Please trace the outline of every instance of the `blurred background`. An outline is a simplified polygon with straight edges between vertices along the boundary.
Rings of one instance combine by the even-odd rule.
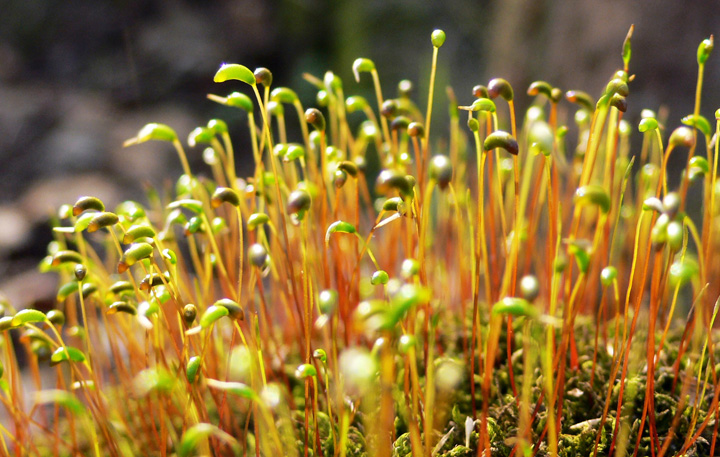
[[[144,184],[161,185],[181,172],[176,156],[168,144],[150,143],[124,150],[121,143],[149,121],[169,124],[182,137],[214,116],[227,120],[235,137],[241,176],[248,174],[242,115],[208,100],[205,94],[246,90],[240,85],[216,85],[211,80],[222,61],[269,68],[274,74],[274,85],[294,87],[306,107],[314,104],[315,90],[301,78],[304,71],[320,77],[330,69],[342,78],[346,94],[372,94],[369,77],[356,84],[350,67],[357,56],[374,59],[387,96],[395,96],[397,81],[407,78],[416,83],[416,101],[425,107],[431,55],[430,33],[437,27],[446,30],[447,40],[440,52],[433,134],[436,138],[446,135],[447,103],[444,87],[451,84],[461,104],[472,102],[471,87],[501,75],[515,87],[518,108],[525,109],[532,100],[523,93],[530,82],[541,78],[564,90],[582,89],[597,97],[614,71],[622,66],[620,50],[630,24],[635,24],[631,70],[637,77],[630,87],[627,118],[635,126],[642,108],[669,108],[668,129],[678,126],[681,117],[691,112],[697,75],[696,48],[701,41],[720,29],[720,9],[717,2],[704,0],[660,0],[636,1],[464,0],[440,2],[353,0],[214,0],[200,1],[164,0],[5,0],[0,17],[0,289],[16,308],[54,296],[52,275],[40,275],[35,268],[52,236],[48,222],[60,204],[74,202],[80,195],[97,195],[110,207],[125,199],[143,199]],[[711,120],[720,104],[720,56],[712,55],[707,65],[702,113]],[[189,151],[195,169],[202,173],[201,149]]]

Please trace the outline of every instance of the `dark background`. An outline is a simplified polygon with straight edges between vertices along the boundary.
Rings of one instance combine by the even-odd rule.
[[[346,94],[361,93],[371,95],[369,77],[358,84],[352,79],[351,66],[356,56],[374,59],[388,96],[394,96],[396,82],[407,77],[416,83],[419,106],[425,106],[431,54],[430,34],[435,27],[445,29],[448,38],[440,52],[433,134],[436,138],[446,134],[445,85],[452,84],[461,103],[471,103],[471,87],[501,75],[515,87],[520,110],[532,100],[523,93],[531,81],[541,78],[563,89],[582,89],[597,97],[612,73],[621,66],[620,49],[630,23],[636,24],[630,72],[637,75],[630,87],[628,119],[636,126],[641,108],[669,107],[668,129],[673,129],[692,108],[697,73],[696,48],[701,41],[720,29],[720,2],[707,0],[606,1],[602,0],[560,1],[536,0],[425,2],[376,0],[353,1],[289,0],[222,0],[198,2],[175,0],[3,0],[0,17],[0,288],[16,307],[52,294],[52,278],[34,272],[50,238],[48,218],[61,203],[73,203],[79,195],[97,195],[111,207],[126,198],[142,199],[143,183],[159,184],[179,174],[178,158],[166,143],[148,143],[124,150],[121,143],[149,121],[170,124],[182,138],[193,128],[216,116],[227,120],[236,138],[238,154],[246,153],[240,114],[205,99],[208,92],[224,95],[247,87],[212,84],[212,76],[223,61],[270,68],[274,75],[274,86],[285,85],[296,89],[306,107],[314,103],[314,90],[300,77],[305,71],[321,77],[328,68],[343,78]],[[707,63],[702,113],[711,120],[720,104],[720,56],[714,54]],[[188,150],[196,169],[203,170],[199,150]],[[240,176],[248,173],[246,156],[239,155]]]

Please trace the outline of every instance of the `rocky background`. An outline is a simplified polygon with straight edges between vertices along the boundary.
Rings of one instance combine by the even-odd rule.
[[[451,83],[462,104],[471,102],[471,87],[498,75],[507,78],[515,88],[521,110],[531,101],[523,93],[530,82],[540,78],[564,89],[580,88],[598,96],[612,72],[621,66],[620,49],[630,23],[636,24],[631,71],[637,75],[631,86],[627,119],[636,125],[641,108],[670,107],[669,129],[691,111],[697,71],[695,52],[701,40],[720,30],[720,7],[713,0],[579,1],[523,0],[420,2],[405,0],[216,0],[212,1],[146,0],[4,0],[0,18],[0,289],[17,308],[53,298],[54,278],[35,272],[51,234],[48,223],[56,208],[86,194],[99,196],[111,207],[123,199],[143,199],[143,183],[160,185],[180,172],[176,156],[167,145],[150,143],[124,150],[121,144],[147,122],[166,122],[182,136],[211,117],[222,117],[230,123],[241,155],[243,147],[241,116],[204,98],[207,93],[226,94],[242,86],[217,86],[211,78],[222,61],[271,68],[277,84],[295,88],[306,106],[313,104],[314,92],[300,76],[305,71],[320,76],[329,68],[344,80],[346,93],[371,93],[368,81],[354,82],[350,68],[356,56],[374,59],[388,94],[394,94],[394,83],[406,77],[416,82],[418,99],[424,105],[431,54],[430,33],[436,27],[446,30],[448,38],[440,53],[437,106],[446,104],[443,87]],[[720,55],[712,55],[706,71],[703,114],[711,120],[720,104]],[[438,109],[433,136],[443,135],[445,109]],[[199,150],[189,150],[196,169],[203,170]]]

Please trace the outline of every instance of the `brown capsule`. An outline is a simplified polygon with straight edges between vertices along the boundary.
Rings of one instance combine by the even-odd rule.
[[[311,203],[311,199],[310,194],[306,191],[302,189],[299,189],[292,192],[289,196],[287,202],[287,212],[290,214],[302,214],[310,208]]]
[[[412,187],[403,174],[395,170],[386,169],[381,171],[376,180],[376,189],[378,193],[387,194],[392,189],[396,189],[404,196],[412,196],[413,191]]]
[[[326,126],[325,118],[321,111],[316,108],[308,108],[305,112],[305,118],[308,124],[312,125],[316,130],[320,131],[324,131]]]
[[[626,112],[627,110],[627,101],[626,97],[619,95],[621,94],[615,93],[611,98],[609,102],[609,104],[617,109],[621,112]]]
[[[508,81],[502,78],[494,78],[489,82],[487,87],[489,98],[495,98],[498,96],[500,96],[507,101],[512,101],[514,96],[513,90],[511,86]]]
[[[153,273],[145,276],[141,281],[139,285],[141,290],[148,291],[152,288],[164,284],[164,282],[169,281],[169,274],[162,275],[157,273]]]
[[[85,265],[81,264],[77,264],[75,267],[74,272],[75,278],[76,276],[77,281],[81,281],[85,278],[87,273],[87,269]]]
[[[403,129],[407,130],[410,123],[410,119],[405,116],[398,116],[392,119],[391,126],[390,125],[392,131]]]
[[[189,326],[193,323],[196,318],[197,314],[197,307],[193,304],[186,304],[183,309],[183,319],[185,323]]]
[[[436,180],[439,187],[443,190],[447,188],[452,179],[453,171],[452,163],[448,157],[443,155],[437,155],[432,158],[429,169],[429,174],[430,178]]]
[[[104,211],[105,207],[102,201],[95,197],[88,196],[84,196],[79,198],[73,206],[73,215],[76,216],[87,210]]]
[[[258,243],[253,243],[248,249],[248,258],[251,264],[259,268],[264,268],[265,265],[268,258],[268,254],[267,251],[263,245]]]
[[[46,315],[48,320],[56,326],[60,326],[64,325],[65,321],[65,316],[63,312],[59,310],[50,310]]]
[[[271,73],[269,69],[262,67],[257,67],[254,72],[254,76],[257,84],[261,84],[266,88],[271,86],[273,78]]]
[[[414,137],[424,138],[425,134],[425,130],[423,124],[422,124],[418,122],[412,122],[408,125],[407,130],[409,136]]]
[[[473,96],[477,98],[490,98],[487,87],[482,85],[477,85],[473,87],[472,92]]]
[[[381,109],[381,114],[386,118],[393,118],[397,115],[398,109],[398,105],[397,101],[391,99],[383,102]]]
[[[347,173],[341,169],[338,168],[335,172],[333,177],[333,181],[336,188],[338,188],[338,189],[343,187],[347,180]]]

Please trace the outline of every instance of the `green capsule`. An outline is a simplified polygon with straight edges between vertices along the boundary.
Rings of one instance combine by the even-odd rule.
[[[431,40],[433,47],[438,48],[442,47],[446,39],[446,35],[444,31],[440,29],[437,29],[432,32],[431,36]]]
[[[490,98],[495,98],[498,96],[500,96],[507,101],[512,101],[514,96],[513,90],[511,86],[508,81],[502,78],[494,78],[488,83],[487,88]]]
[[[249,230],[253,230],[259,226],[263,225],[269,222],[269,218],[267,214],[263,213],[255,213],[250,215],[247,221],[247,226]]]
[[[409,279],[419,274],[420,270],[420,263],[415,259],[404,259],[401,266],[401,274],[404,278]]]
[[[83,196],[78,199],[75,203],[72,208],[72,215],[77,216],[84,212],[84,211],[91,210],[102,212],[105,210],[105,206],[101,200],[95,197],[89,196]]]
[[[313,364],[302,364],[297,367],[295,372],[295,376],[300,379],[304,379],[310,377],[315,378],[317,375],[317,371]]]
[[[68,263],[81,264],[83,260],[82,256],[78,253],[74,251],[66,250],[55,252],[52,258],[52,266],[56,266],[60,265],[64,263]]]
[[[153,254],[154,247],[149,244],[140,242],[142,243],[133,243],[127,248],[118,264],[118,273],[124,273],[131,266],[143,259],[148,258]]]
[[[481,111],[493,113],[496,112],[496,105],[491,99],[487,98],[479,98],[474,100],[472,104],[468,107],[464,106],[458,107],[461,109],[469,110],[474,112]]]
[[[62,362],[70,361],[78,363],[82,363],[86,361],[86,358],[82,351],[76,348],[72,347],[58,347],[53,353],[50,358],[50,365],[53,366],[58,364]]]
[[[254,87],[257,83],[254,73],[244,66],[237,64],[223,64],[214,76],[214,82],[221,83],[230,80],[238,80]]]
[[[23,309],[15,314],[10,322],[11,327],[19,327],[26,324],[31,323],[43,322],[47,321],[47,316],[42,312],[38,310],[34,309]]]
[[[359,82],[360,78],[360,72],[371,72],[375,71],[375,65],[373,61],[369,59],[365,58],[358,58],[353,62],[352,69],[356,82]]]
[[[681,287],[691,281],[699,272],[699,267],[695,261],[687,257],[683,260],[677,260],[671,265],[669,273],[669,283],[671,288]]]
[[[94,232],[102,228],[109,227],[116,224],[119,220],[118,216],[111,212],[100,212],[91,219],[89,224],[87,227],[88,234]]]
[[[251,387],[239,382],[225,382],[212,379],[208,379],[207,382],[208,387],[215,389],[221,390],[246,399],[255,401],[259,399],[257,394]]]
[[[186,369],[186,378],[189,384],[193,384],[198,378],[198,374],[201,366],[202,360],[199,356],[195,356],[190,358],[187,364]]]
[[[322,314],[330,314],[334,310],[337,305],[338,300],[339,296],[337,291],[333,289],[328,289],[321,291],[318,297],[318,308]]]
[[[673,147],[679,146],[683,146],[687,148],[691,148],[695,144],[695,140],[693,132],[690,128],[683,126],[675,129],[671,135],[669,141],[669,145]]]
[[[479,130],[479,123],[477,119],[473,118],[469,118],[467,122],[468,127],[471,131],[476,132]]]
[[[338,163],[337,168],[342,171],[346,173],[352,177],[357,177],[359,169],[356,163],[349,161],[342,161]]]
[[[712,134],[712,129],[709,122],[706,118],[701,115],[692,115],[692,114],[682,118],[681,121],[684,125],[694,127],[701,131],[706,137],[710,137]]]
[[[184,208],[189,210],[196,214],[201,214],[203,211],[202,206],[202,202],[198,200],[190,199],[181,199],[170,203],[167,207],[170,209],[175,209]]]
[[[364,110],[368,105],[367,101],[364,97],[358,96],[350,96],[345,100],[346,112],[351,113]]]
[[[552,130],[549,124],[543,121],[534,121],[531,126],[528,135],[528,140],[530,144],[530,151],[540,152],[543,156],[548,157],[551,155],[554,143],[554,139]]]
[[[59,287],[56,296],[56,300],[59,302],[63,301],[69,296],[79,291],[79,284],[76,280],[72,280]]]
[[[209,327],[221,318],[230,314],[229,309],[224,306],[218,306],[212,305],[205,311],[200,319],[200,327],[204,329]]]
[[[126,220],[132,222],[141,218],[145,217],[145,211],[143,207],[136,202],[127,200],[121,203],[115,208],[115,213]]]
[[[579,269],[583,273],[587,273],[590,265],[591,258],[590,251],[592,246],[588,240],[581,239],[579,240],[572,240],[568,246],[568,253],[572,255],[575,259]]]
[[[234,92],[225,97],[217,96],[209,93],[207,97],[211,100],[224,105],[241,109],[248,113],[252,113],[254,108],[252,101],[247,95],[238,92]]]
[[[288,145],[285,153],[283,157],[283,162],[290,162],[296,160],[305,158],[305,148],[299,144],[293,143]]]
[[[666,230],[667,241],[669,248],[673,251],[678,251],[682,246],[684,235],[684,231],[683,224],[678,221],[672,221],[668,223]]]
[[[52,403],[64,408],[77,416],[81,417],[86,414],[86,409],[82,402],[77,397],[67,390],[53,389],[48,389],[35,392],[35,405],[42,405]]]
[[[412,307],[416,306],[423,303],[427,303],[430,298],[430,293],[428,289],[414,284],[405,284],[400,289],[391,299],[390,307],[385,310],[384,323],[380,326],[381,330],[388,330],[393,329]]]
[[[576,205],[581,205],[592,204],[598,206],[605,215],[610,211],[611,205],[611,201],[609,196],[605,189],[598,185],[587,185],[576,189],[575,195],[573,200]]]
[[[298,101],[298,96],[293,90],[286,87],[278,87],[271,92],[270,99],[275,102],[282,103],[292,104]]]
[[[355,226],[347,222],[341,221],[337,221],[330,224],[326,232],[325,239],[325,243],[329,243],[330,237],[333,233],[345,233],[352,234],[356,233]]]
[[[109,291],[116,295],[121,294],[125,292],[130,292],[134,290],[133,284],[128,281],[118,281],[109,286]]]
[[[579,105],[586,110],[592,113],[595,108],[595,103],[593,99],[590,95],[585,92],[577,90],[571,90],[567,91],[565,95],[567,100],[571,102]]]
[[[221,442],[222,444],[231,448],[232,455],[240,455],[240,447],[236,439],[229,434],[213,424],[201,422],[194,425],[188,428],[184,432],[177,448],[177,457],[188,457],[192,455],[196,455],[195,451],[201,443],[212,437]]]
[[[649,118],[643,118],[640,123],[638,128],[640,132],[646,132],[652,130],[654,130],[658,128],[658,123],[656,119],[652,117],[647,117]]]
[[[531,305],[526,299],[517,297],[505,297],[493,305],[492,312],[493,315],[506,314],[518,317],[522,316],[532,318],[538,316],[538,312],[536,308]]]
[[[60,327],[64,325],[65,321],[65,316],[63,312],[59,310],[54,309],[49,311],[46,316],[48,320],[54,325]]]
[[[215,133],[210,128],[204,127],[197,127],[192,130],[188,136],[187,142],[190,147],[194,147],[199,144],[204,143],[210,143],[213,139],[215,137]]]
[[[316,349],[313,353],[313,358],[314,358],[321,361],[321,363],[326,364],[327,362],[327,356],[326,352],[322,349]]]
[[[552,92],[553,88],[550,84],[544,81],[535,81],[528,87],[527,94],[531,96],[536,96],[541,94],[548,98],[548,99],[552,99]]]
[[[129,244],[133,242],[139,238],[144,237],[154,238],[156,236],[156,232],[149,225],[143,224],[131,226],[125,233],[122,240],[123,244]]]
[[[148,141],[154,140],[159,141],[173,142],[177,140],[177,135],[173,129],[164,124],[155,123],[151,123],[144,126],[138,133],[136,137],[126,140],[123,144],[123,146],[128,146],[142,143]]]
[[[137,315],[137,309],[133,305],[123,301],[116,301],[111,304],[108,308],[107,313],[108,315],[112,315],[120,312],[132,315]]]
[[[674,219],[680,209],[681,203],[680,195],[676,192],[670,192],[663,197],[662,206],[662,213],[667,214],[670,219]]]
[[[604,287],[608,287],[616,280],[618,273],[617,269],[612,266],[608,266],[603,268],[601,272],[601,282]]]
[[[510,133],[498,130],[487,136],[484,142],[483,147],[486,152],[496,148],[501,148],[513,155],[518,155],[519,148],[516,140]]]
[[[13,318],[13,316],[6,316],[1,318],[0,319],[0,332],[3,332],[12,328],[13,328],[12,322]]]
[[[605,95],[611,97],[616,94],[626,98],[629,94],[629,89],[625,80],[621,78],[613,78],[607,85],[605,89]]]
[[[387,272],[383,270],[378,270],[373,273],[373,274],[371,278],[371,284],[373,285],[377,285],[381,284],[383,285],[387,284],[389,280],[389,276]]]
[[[697,61],[699,65],[704,65],[712,51],[714,47],[714,40],[712,34],[710,37],[702,41],[699,46],[697,52]]]
[[[700,172],[704,175],[710,173],[710,168],[708,162],[706,158],[701,156],[695,156],[690,159],[689,164],[690,168],[697,168],[699,172]]]
[[[226,308],[229,312],[228,316],[232,319],[237,320],[244,320],[245,315],[243,310],[238,303],[228,298],[223,298],[215,302],[213,306]]]
[[[417,344],[417,338],[413,335],[403,334],[400,338],[398,342],[398,349],[399,353],[403,355],[407,354],[410,350],[415,348]]]

